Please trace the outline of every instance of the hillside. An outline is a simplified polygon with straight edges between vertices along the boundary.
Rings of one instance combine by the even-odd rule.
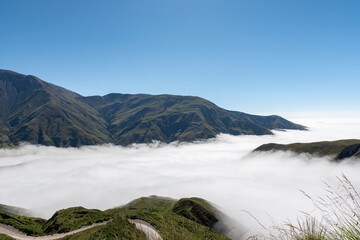
[[[126,145],[134,143],[149,143],[155,140],[167,143],[174,141],[187,142],[215,137],[218,133],[225,133],[235,135],[247,134],[258,135],[272,134],[271,129],[291,129],[306,130],[303,126],[296,124],[278,116],[260,116],[225,110],[206,100],[199,97],[167,95],[127,94],[109,94],[105,96],[96,96],[86,97],[52,84],[48,83],[30,75],[25,75],[0,69],[0,147],[14,146],[22,142],[52,146],[62,147],[103,144],[110,143],[121,145]]]
[[[347,140],[329,141],[306,143],[280,144],[272,143],[262,145],[255,149],[254,152],[259,151],[292,151],[296,153],[306,153],[322,157],[323,156],[332,156],[334,160],[339,161],[347,158],[354,157],[360,157],[360,140],[354,139]]]
[[[88,226],[95,223],[106,223],[102,225],[64,237],[63,239],[74,240],[79,239],[91,239],[95,240],[99,239],[146,239],[144,234],[136,228],[129,220],[134,219],[140,219],[155,228],[164,240],[170,240],[177,239],[181,240],[212,239],[228,239],[220,233],[213,230],[206,220],[211,219],[213,223],[220,221],[211,209],[217,210],[204,200],[197,198],[186,199],[187,204],[182,200],[177,201],[173,199],[154,196],[137,199],[124,206],[104,211],[76,207],[65,209],[58,211],[48,220],[6,214],[0,211],[0,224],[4,224],[12,226],[31,236],[46,236],[53,234],[65,233],[84,226]],[[197,216],[196,220],[178,213],[180,208],[182,213],[191,213],[192,216]]]

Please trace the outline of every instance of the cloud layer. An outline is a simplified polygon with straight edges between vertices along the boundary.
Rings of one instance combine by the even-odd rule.
[[[266,225],[270,224],[270,217],[280,223],[300,215],[299,210],[312,210],[312,204],[298,191],[301,189],[312,195],[322,195],[324,186],[322,181],[335,185],[337,177],[343,172],[350,178],[355,186],[360,186],[360,163],[349,161],[338,164],[332,163],[326,158],[310,158],[306,155],[295,155],[291,153],[273,153],[249,154],[251,150],[262,144],[271,142],[284,143],[360,138],[360,118],[304,118],[292,120],[310,127],[310,131],[299,131],[275,132],[275,136],[238,136],[220,135],[215,139],[204,142],[180,144],[140,144],[125,148],[111,145],[63,149],[51,147],[24,145],[16,149],[8,150],[0,149],[0,203],[34,209],[44,217],[49,217],[58,209],[81,205],[88,208],[106,209],[124,204],[140,196],[158,195],[176,198],[196,196],[204,198],[214,203],[232,218],[254,231],[258,231],[259,225],[244,210],[250,212]]]

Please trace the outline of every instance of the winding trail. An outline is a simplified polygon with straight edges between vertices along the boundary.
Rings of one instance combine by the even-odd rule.
[[[0,223],[0,233],[5,234],[17,240],[53,240],[60,239],[67,236],[87,230],[95,227],[104,225],[113,220],[111,220],[86,226],[80,228],[66,233],[57,234],[44,236],[29,236],[25,234],[17,229],[11,226]],[[163,240],[161,236],[157,230],[151,225],[149,223],[139,219],[129,219],[129,222],[135,224],[136,228],[141,231],[145,233],[147,240]]]
[[[134,223],[137,229],[144,232],[147,238],[147,240],[163,240],[163,239],[159,233],[152,225],[145,221],[138,219],[129,219],[129,222]]]
[[[66,233],[57,234],[44,236],[34,237],[36,236],[29,236],[25,234],[17,229],[11,226],[3,224],[0,224],[0,233],[6,234],[7,235],[17,240],[53,240],[60,239],[66,236],[70,235],[87,230],[95,227],[100,226],[107,224],[110,220],[108,221],[107,221],[86,226],[80,228]]]

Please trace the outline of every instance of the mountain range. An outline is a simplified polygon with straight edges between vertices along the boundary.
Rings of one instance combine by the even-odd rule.
[[[134,143],[149,143],[155,140],[167,143],[175,141],[186,142],[212,138],[221,133],[236,135],[250,134],[257,135],[265,135],[272,134],[271,129],[289,129],[306,130],[304,126],[296,124],[276,115],[266,116],[251,115],[246,113],[226,110],[203,98],[191,96],[163,95],[135,94],[123,94],[113,93],[103,96],[95,96],[85,97],[66,89],[44,81],[32,75],[25,75],[6,70],[0,70],[0,147],[16,146],[21,142],[61,147],[76,147],[84,145],[94,145],[108,143],[125,146]]]

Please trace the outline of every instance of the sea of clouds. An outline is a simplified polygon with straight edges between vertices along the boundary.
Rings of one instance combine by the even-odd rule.
[[[299,155],[288,152],[250,154],[251,151],[262,144],[271,142],[282,143],[307,142],[355,138],[360,138],[360,117],[320,117],[314,118],[304,117],[291,120],[309,127],[309,131],[274,131],[274,136],[233,136],[222,134],[212,140],[194,143],[150,144],[140,144],[124,147],[109,145],[62,149],[62,148],[28,145],[23,145],[15,149],[0,149],[0,203],[34,210],[42,217],[49,218],[56,210],[74,206],[82,206],[90,208],[106,209],[122,205],[138,197],[156,195],[177,198],[197,196],[209,200],[235,221],[230,224],[244,226],[251,232],[260,231],[260,226],[247,212],[251,214],[267,227],[274,221],[281,223],[288,219],[292,220],[301,215],[300,211],[311,211],[313,204],[301,193],[300,189],[313,196],[324,194],[324,182],[336,186],[337,182],[336,177],[344,173],[354,185],[360,187],[360,162],[350,160],[339,163],[330,162],[330,158],[311,157],[305,154]]]

